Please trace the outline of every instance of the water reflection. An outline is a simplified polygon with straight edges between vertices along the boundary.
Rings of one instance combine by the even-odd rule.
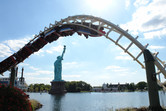
[[[62,111],[62,103],[63,105],[62,100],[65,95],[51,95],[53,105],[52,103],[53,106],[52,107],[53,110],[51,111]]]

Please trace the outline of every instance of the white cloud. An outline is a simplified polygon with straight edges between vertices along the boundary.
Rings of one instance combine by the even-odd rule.
[[[118,60],[132,60],[132,58],[128,56],[116,56],[115,59]]]
[[[104,69],[109,70],[116,72],[125,72],[129,70],[128,68],[118,66],[114,65],[109,65],[111,66],[108,66]]]
[[[96,79],[100,79],[105,81],[110,80],[111,76],[110,74],[105,74],[107,73],[101,75],[97,75]]]
[[[9,40],[3,41],[5,42],[0,43],[0,57],[3,57],[8,56],[15,52],[16,52],[20,49],[26,44],[28,43],[31,38],[32,40],[32,37],[28,36],[21,39]],[[56,47],[51,47],[50,49],[46,50],[41,49],[37,52],[34,53],[34,55],[40,56],[44,56],[45,51],[47,53],[53,54],[55,52],[62,52],[63,48],[63,47],[64,46],[60,45]]]
[[[124,52],[120,52],[120,55],[127,56],[128,54]]]
[[[53,72],[51,71],[41,70],[37,70],[34,72],[27,72],[26,75],[31,76],[36,76],[44,74],[45,75],[53,75]]]
[[[78,43],[76,42],[72,42],[72,45],[78,45]]]
[[[62,73],[62,77],[65,78],[80,78],[82,76],[80,75],[63,75]]]
[[[27,84],[32,84],[37,83],[40,84],[38,83],[50,84],[50,81],[52,81],[52,78],[50,77],[39,77],[27,76],[26,79]]]
[[[0,44],[0,57],[4,57],[9,56],[13,53],[12,52],[9,47],[3,44]]]
[[[145,33],[144,34],[145,39],[152,39],[156,37],[161,38],[161,36],[162,36],[166,35],[166,28],[164,28],[164,29],[156,31],[149,32]]]
[[[45,55],[42,53],[46,52],[42,49],[38,50],[40,51],[34,53],[34,55],[43,56]]]
[[[22,39],[8,40],[4,41],[0,43],[0,57],[7,57],[11,55],[11,54],[15,52],[12,51],[17,51],[21,48],[27,43],[29,42],[27,41],[29,41],[31,37],[28,36]]]
[[[79,67],[79,64],[76,62],[65,62],[67,63],[63,63],[63,68],[66,69],[74,69]]]
[[[74,62],[66,62],[62,64],[63,66],[62,65],[63,69],[67,70],[68,69],[74,70],[75,69],[77,69],[87,67],[93,63],[87,62],[78,62],[72,61]]]
[[[35,72],[28,72],[27,71],[26,76],[34,76],[41,75],[39,73]]]
[[[65,46],[60,45],[59,46],[53,47],[52,47],[48,50],[46,50],[46,52],[51,54],[55,52],[62,52],[63,51],[63,47]]]
[[[12,50],[17,51],[21,48],[26,44],[28,43],[31,38],[32,37],[25,37],[27,38],[13,40],[7,40],[3,42],[8,45]]]
[[[125,4],[126,10],[128,8],[130,4],[130,0],[125,0]]]
[[[120,55],[115,57],[116,60],[132,60],[132,59],[127,53],[121,52]]]
[[[53,52],[54,51],[48,50],[46,50],[47,53],[52,54]]]
[[[165,46],[156,46],[153,45],[149,46],[149,49],[155,49],[153,50],[158,49],[162,49],[166,48]]]
[[[20,63],[19,66],[29,66],[29,64],[25,63]]]
[[[120,69],[122,67],[118,66],[112,65],[111,66],[107,66],[105,69],[109,70],[110,69]]]
[[[129,22],[125,24],[122,24],[121,27],[125,29],[129,29],[130,30],[132,34],[138,34],[139,30],[140,31],[144,33],[148,32],[157,31],[155,30],[161,31],[165,28],[166,24],[166,16],[165,12],[166,8],[166,1],[164,0],[153,0],[150,4],[148,0],[144,1],[145,0],[137,0],[134,5],[141,6],[137,8],[135,12],[132,16],[132,21]],[[165,31],[164,33],[160,33],[156,34],[156,36],[160,36],[165,35]],[[146,3],[146,7],[145,5]]]
[[[43,70],[39,68],[35,67],[25,63],[21,63],[21,66],[27,66],[26,69],[29,68],[27,69],[31,69],[25,74],[31,76],[44,75],[42,74],[46,75],[53,74],[53,71],[45,70]]]
[[[134,6],[139,7],[141,6],[146,5],[148,4],[150,0],[136,0],[134,4]]]
[[[29,68],[35,71],[38,71],[39,69],[40,68],[36,68],[32,66],[29,66]]]
[[[40,69],[41,68],[36,68],[36,67],[29,65],[31,64],[25,63],[20,63],[19,66],[29,68],[31,70],[35,71],[39,71]]]
[[[41,71],[37,71],[38,73],[43,74],[49,74],[47,75],[52,74],[53,74],[53,71],[39,70]]]

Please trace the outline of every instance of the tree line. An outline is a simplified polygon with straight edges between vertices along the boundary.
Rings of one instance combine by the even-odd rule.
[[[123,91],[132,91],[141,90],[139,91],[147,90],[147,83],[143,81],[139,82],[137,84],[133,83],[126,83],[125,86],[120,86],[119,85],[118,90]]]
[[[91,85],[83,81],[72,81],[70,82],[66,82],[65,84],[65,88],[67,91],[68,92],[77,92],[86,91],[90,91],[92,87],[91,86]],[[28,92],[48,92],[51,88],[51,86],[47,84],[48,85],[42,84],[30,84],[28,88]]]
[[[26,91],[31,92],[48,92],[50,90],[51,86],[47,84],[46,85],[42,83],[43,84],[31,84],[28,86],[28,90]]]
[[[83,81],[73,81],[69,82],[69,81],[65,83],[65,88],[67,91],[68,92],[72,92],[91,91],[92,87],[91,85]],[[143,81],[139,82],[137,84],[133,83],[127,83],[124,85],[119,84],[118,86],[118,90],[121,91],[135,91],[139,90],[144,91],[142,90],[147,90],[147,83]],[[47,84],[46,85],[44,84],[30,84],[28,88],[28,92],[48,92],[50,90],[51,86]],[[106,84],[108,88],[112,88],[114,86],[110,83],[109,85],[108,83]]]
[[[130,91],[135,91],[139,90],[143,91],[144,90],[148,90],[147,82],[142,81],[140,82],[139,82],[136,84],[133,83],[127,84],[127,90]],[[158,90],[161,90],[162,88],[162,86],[161,88],[158,84]]]
[[[70,81],[72,82],[67,82],[65,83],[65,87],[68,93],[69,92],[76,92],[87,91],[91,91],[91,87],[92,89],[91,85],[83,81]]]
[[[118,87],[118,91],[130,91],[128,92],[133,91],[143,91],[148,90],[147,83],[148,82],[142,81],[138,82],[137,84],[133,83],[127,83],[123,85],[119,84]],[[112,88],[113,85],[111,84],[107,84],[109,83],[106,84],[108,88]],[[159,85],[158,87],[159,91],[161,88]]]

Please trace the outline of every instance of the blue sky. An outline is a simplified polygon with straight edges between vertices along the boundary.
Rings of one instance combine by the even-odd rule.
[[[43,31],[45,26],[49,27],[49,23],[53,23],[69,16],[85,14],[100,17],[113,23],[118,25],[125,30],[129,28],[129,33],[133,35],[134,37],[139,36],[139,40],[143,45],[150,44],[147,48],[153,52],[159,52],[158,57],[166,61],[165,53],[166,47],[166,10],[166,0],[94,0],[48,0],[50,1],[42,0],[30,0],[26,1],[18,0],[12,1],[6,0],[0,2],[0,61],[1,61],[20,49],[25,44],[36,34],[41,30]],[[64,56],[62,76],[65,81],[76,81],[81,80],[91,84],[92,86],[101,85],[104,83],[128,83],[132,82],[136,83],[140,81],[146,81],[146,77],[145,70],[129,56],[122,51],[119,47],[104,37],[86,39],[85,37],[74,34],[74,35],[59,39],[51,44],[48,44],[38,52],[33,54],[22,63],[18,64],[19,70],[19,75],[20,77],[21,68],[24,67],[24,76],[28,84],[35,83],[42,83],[49,84],[53,79],[53,64],[57,56],[61,55],[63,49],[63,45],[66,45],[66,52]],[[3,74],[6,77],[10,76],[8,71]],[[137,49],[133,47],[131,52],[137,52]],[[127,45],[126,41],[122,41],[122,44]],[[142,62],[144,57],[139,57]]]

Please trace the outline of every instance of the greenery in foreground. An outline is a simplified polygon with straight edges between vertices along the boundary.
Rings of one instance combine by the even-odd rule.
[[[16,87],[13,87],[9,85],[10,86],[0,84],[0,111],[32,111],[31,104],[29,101],[28,95],[25,93],[20,89]]]
[[[69,83],[69,81],[65,83],[65,87],[68,93],[69,92],[87,92],[91,91],[92,87],[91,85],[83,81],[70,81]],[[131,83],[126,83],[124,88],[124,85],[123,87],[121,86],[118,87],[119,91],[138,91],[138,90],[142,91],[147,90],[147,83],[143,81],[138,82],[137,84]],[[48,92],[50,90],[51,86],[47,84],[46,85],[44,84],[30,84],[28,90],[28,92]],[[107,87],[110,88],[112,84],[108,84],[107,82]]]

